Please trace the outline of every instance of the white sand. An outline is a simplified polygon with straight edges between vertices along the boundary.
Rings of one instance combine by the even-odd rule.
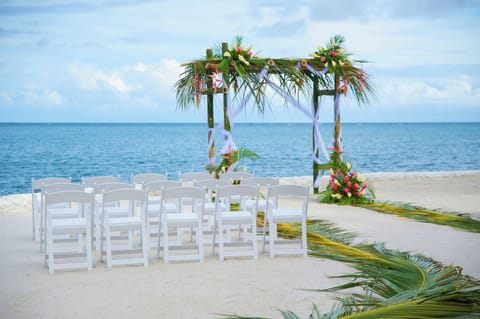
[[[313,303],[319,306],[321,312],[327,312],[334,302],[334,295],[302,290],[312,288],[326,288],[341,283],[327,276],[349,272],[350,268],[342,263],[316,258],[286,257],[271,259],[263,255],[256,261],[245,259],[236,259],[220,262],[208,255],[204,263],[180,263],[166,264],[152,257],[149,268],[120,266],[108,271],[103,263],[96,262],[92,273],[81,270],[57,272],[51,277],[43,266],[43,257],[39,250],[39,245],[31,240],[31,217],[30,194],[0,197],[0,318],[216,318],[218,314],[230,314],[253,315],[280,318],[279,309],[291,309],[304,318],[311,311]],[[310,217],[328,220],[343,228],[357,233],[359,241],[386,243],[388,248],[418,252],[448,264],[461,265],[465,273],[480,278],[480,235],[453,229],[449,227],[429,224],[373,212],[365,209],[319,204],[312,195],[309,210]],[[367,175],[375,187],[378,200],[400,201],[435,209],[467,213],[480,217],[480,171],[467,172],[457,172],[410,174],[373,174]],[[310,184],[311,177],[282,178],[282,183]]]

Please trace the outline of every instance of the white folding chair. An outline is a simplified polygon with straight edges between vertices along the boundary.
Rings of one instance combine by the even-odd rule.
[[[47,223],[46,234],[46,241],[45,258],[48,259],[48,265],[49,273],[53,274],[55,270],[60,269],[86,268],[90,271],[93,265],[92,259],[91,242],[91,219],[93,211],[94,201],[94,195],[86,193],[82,191],[65,191],[53,193],[45,193],[45,207]],[[85,234],[86,241],[85,246],[85,253],[83,253],[83,248],[81,255],[85,254],[85,260],[83,261],[78,261],[79,255],[77,251],[75,254],[66,254],[64,249],[59,249],[54,246],[54,236],[59,235],[66,235],[82,236]],[[50,208],[59,204],[66,204],[69,206],[77,206],[78,214],[76,217],[58,219],[54,219],[50,213]],[[57,263],[56,260],[62,257],[76,258],[74,262],[65,262]],[[74,251],[78,248],[74,246]]]
[[[93,241],[94,239],[95,247],[96,251],[100,251],[99,246],[101,241],[100,238],[104,236],[102,227],[101,226],[101,216],[103,201],[103,193],[115,190],[126,189],[134,189],[135,185],[126,183],[118,182],[110,182],[108,183],[93,184],[93,194],[95,194],[95,204],[93,225],[94,229],[92,233],[94,236]],[[106,205],[110,217],[127,217],[131,214],[129,208],[124,206],[122,207],[119,202],[111,202]]]
[[[267,196],[266,209],[264,216],[264,229],[263,252],[265,251],[267,223],[269,232],[269,252],[271,257],[277,255],[296,254],[307,255],[307,233],[306,226],[309,192],[309,186],[291,185],[278,185],[269,187]],[[301,240],[277,240],[277,225],[286,223],[301,223]],[[300,248],[277,249],[275,245],[285,244],[289,246],[300,243]]]
[[[61,183],[67,183],[71,182],[71,178],[58,178],[52,177],[50,178],[32,179],[32,185],[31,189],[32,195],[32,231],[33,231],[32,235],[34,240],[40,240],[42,237],[39,232],[39,227],[41,226],[40,217],[42,207],[41,196],[41,192],[42,186],[50,184]]]
[[[258,255],[257,246],[256,230],[257,204],[253,205],[252,210],[243,210],[233,211],[231,208],[232,198],[238,198],[240,202],[247,198],[250,199],[258,200],[258,187],[247,185],[230,185],[221,187],[216,188],[214,233],[213,240],[213,254],[215,254],[216,238],[218,235],[219,257],[220,260],[224,260],[225,257],[232,256],[251,256],[256,260]],[[243,240],[235,242],[232,239],[230,243],[225,243],[224,236],[224,232],[228,226],[237,226],[240,225],[239,230],[239,238],[241,235],[241,228],[244,228]],[[228,251],[224,249],[228,246],[235,246],[235,248]],[[250,230],[250,238],[248,238],[247,230]],[[238,247],[247,247],[243,250]]]
[[[159,236],[158,230],[159,230],[160,219],[161,211],[160,205],[161,201],[160,195],[162,189],[177,187],[181,187],[183,185],[177,181],[165,180],[163,181],[155,181],[144,184],[144,189],[147,193],[148,199],[148,221],[149,233],[150,237],[155,237]],[[176,203],[166,202],[162,204],[166,207],[164,207],[164,211],[168,213],[176,212],[177,207]],[[155,242],[150,242],[151,247],[156,247],[156,239]]]
[[[209,179],[207,180],[203,180],[194,182],[194,187],[203,188],[205,191],[204,217],[204,222],[207,221],[207,226],[213,230],[213,226],[215,213],[215,192],[218,187],[229,186],[230,184],[228,181],[215,179]]]
[[[181,182],[183,186],[193,186],[194,182],[204,180],[208,180],[213,179],[213,176],[207,173],[201,172],[188,172],[186,173],[180,173],[178,176],[178,181],[180,181]]]
[[[163,258],[165,263],[175,260],[198,260],[202,263],[204,259],[202,222],[203,218],[203,210],[205,198],[204,189],[194,187],[182,186],[184,187],[164,188],[161,192],[161,222],[159,226],[159,234],[162,233],[163,241]],[[179,245],[172,246],[169,237],[169,232],[172,228],[175,230],[179,228],[183,229],[186,228],[191,228],[190,244],[186,244],[183,240]],[[177,201],[177,212],[171,213],[166,212],[166,206],[162,204],[170,201]],[[173,254],[171,250],[196,250],[196,253],[180,254]],[[157,242],[157,257],[160,257],[160,236]],[[186,198],[192,204],[191,206],[182,204]],[[193,240],[193,232],[195,232],[195,240]]]
[[[252,178],[247,178],[242,181],[242,184],[246,185],[250,185],[259,187],[259,197],[257,207],[257,213],[265,213],[266,209],[266,198],[269,187],[279,185],[279,178],[261,177],[250,177]],[[253,205],[255,205],[256,201],[248,198],[241,203],[242,209],[251,210]],[[260,227],[260,229],[257,228],[258,235],[260,240],[263,236],[263,227]],[[270,204],[273,205],[272,201]]]
[[[68,182],[66,183],[58,183],[43,185],[41,195],[41,200],[42,206],[40,210],[40,225],[39,229],[40,237],[40,251],[44,251],[46,244],[46,234],[47,224],[46,215],[45,196],[48,192],[49,194],[64,191],[75,191],[84,192],[84,187],[80,184],[76,184]],[[50,205],[49,210],[49,214],[51,219],[72,218],[78,216],[78,209],[69,205],[69,203],[60,203],[55,205]]]
[[[120,182],[120,177],[118,176],[96,176],[92,177],[82,177],[82,182],[87,190],[93,189],[95,185],[109,183]]]
[[[279,185],[279,178],[261,177],[253,177],[251,178],[247,178],[242,181],[242,184],[246,185],[259,186],[260,197],[258,201],[257,213],[260,212],[265,212],[266,206],[266,195],[269,187]],[[242,204],[245,209],[250,209],[255,202],[254,200],[246,199]]]
[[[168,176],[166,175],[154,173],[145,173],[143,174],[131,175],[130,182],[132,184],[136,185],[137,190],[138,189],[143,189],[143,184],[156,181],[164,181],[168,180]]]
[[[240,171],[236,171],[232,172],[228,172],[219,174],[219,179],[222,180],[226,180],[232,182],[239,181],[240,183],[245,179],[254,177],[256,176],[252,173]]]
[[[148,252],[149,248],[148,241],[147,214],[147,195],[145,191],[132,189],[120,189],[103,193],[102,212],[102,228],[104,229],[106,245],[105,244],[107,269],[109,269],[114,265],[136,264],[141,263],[144,267],[148,267]],[[113,233],[119,231],[124,231],[133,232],[129,238],[138,239],[132,235],[140,234],[139,240],[141,248],[137,249],[129,242],[127,247],[124,245],[116,246],[112,243],[113,239]],[[109,203],[119,203],[129,208],[130,214],[128,217],[111,217],[109,214]],[[126,254],[131,255],[135,254],[139,256],[120,258],[113,258],[114,253],[116,255]],[[103,257],[103,236],[100,236],[100,256]]]

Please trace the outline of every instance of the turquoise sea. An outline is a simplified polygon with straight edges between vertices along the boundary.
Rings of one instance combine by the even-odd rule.
[[[128,181],[131,174],[154,172],[168,174],[170,179],[176,179],[179,172],[202,171],[207,163],[207,124],[32,124],[0,123],[0,195],[30,192],[31,178],[52,177],[71,177],[73,181],[80,181],[82,176],[119,175],[123,181]],[[360,172],[392,172],[480,170],[480,123],[344,123],[342,127],[342,140],[346,158],[352,161],[354,169]],[[236,146],[250,148],[261,156],[258,160],[246,160],[238,165],[263,176],[299,176],[312,174],[312,124],[236,124],[233,129]],[[332,143],[333,124],[320,124],[320,130],[326,143]],[[223,139],[221,132],[217,130],[216,149],[218,159]]]

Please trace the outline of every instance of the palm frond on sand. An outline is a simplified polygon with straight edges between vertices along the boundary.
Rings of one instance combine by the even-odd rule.
[[[310,221],[308,227],[308,241],[311,256],[333,259],[349,263],[357,272],[334,277],[351,279],[348,283],[327,289],[317,290],[323,292],[328,291],[333,292],[357,287],[363,289],[364,293],[353,293],[340,299],[339,303],[335,304],[329,312],[322,314],[315,305],[308,319],[360,318],[364,319],[375,318],[403,318],[416,319],[439,318],[480,318],[480,281],[461,274],[461,267],[445,266],[427,257],[386,249],[382,244],[368,245],[351,245],[353,235],[323,221]],[[300,234],[299,225],[279,225],[279,235],[289,238],[298,238]],[[281,310],[281,316],[286,319],[297,319],[302,318],[290,310]],[[256,318],[254,317],[228,316],[224,318]]]
[[[445,225],[471,232],[480,233],[480,220],[473,219],[465,215],[460,214],[448,213],[433,210],[429,210],[425,208],[404,203],[382,203],[374,202],[376,203],[364,204],[355,204],[354,206],[365,208],[381,213],[395,215],[433,224]]]

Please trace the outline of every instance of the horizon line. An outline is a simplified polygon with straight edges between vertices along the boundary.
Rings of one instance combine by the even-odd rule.
[[[114,122],[92,122],[70,121],[40,121],[36,122],[32,121],[20,121],[16,122],[10,121],[6,122],[0,121],[0,124],[207,124],[206,122],[202,122],[198,121],[194,122],[178,122],[174,121],[170,122],[120,122],[122,121]],[[342,124],[476,124],[480,123],[480,121],[397,121],[399,122],[391,121],[381,121],[363,122],[343,121]],[[240,121],[233,124],[310,124],[313,123],[309,121],[287,122],[258,122],[254,121],[250,122],[244,122]],[[326,122],[317,122],[320,124],[335,124],[330,121]]]

